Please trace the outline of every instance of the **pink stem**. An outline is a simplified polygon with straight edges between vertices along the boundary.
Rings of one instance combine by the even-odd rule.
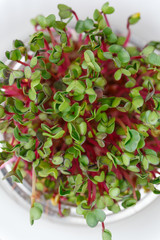
[[[2,169],[9,164],[16,161],[17,159],[18,158],[14,156],[14,157],[9,160],[0,166],[0,171]]]
[[[92,184],[91,180],[88,180],[88,205],[90,205],[91,201],[91,194]]]
[[[125,41],[123,46],[126,47],[128,44],[130,40],[131,32],[129,24],[129,21],[127,24],[128,33]]]
[[[74,14],[74,15],[77,21],[79,20],[79,19],[75,11],[73,10],[70,11]]]
[[[55,46],[56,45],[55,40],[52,33],[50,28],[48,27],[47,29],[51,39],[53,46]]]
[[[63,213],[62,215],[61,207],[61,203],[59,199],[58,205],[59,215],[62,217],[64,217]]]
[[[91,203],[95,201],[94,200],[96,199],[96,185],[94,184],[92,184],[92,194]]]
[[[132,59],[130,60],[138,59],[142,59],[142,56],[134,56],[130,58]]]
[[[102,230],[104,233],[105,227],[104,222],[102,222]]]
[[[30,66],[30,65],[21,61],[17,60],[16,62],[17,62],[25,66]]]
[[[110,27],[110,24],[105,13],[104,15],[103,13],[107,26]]]

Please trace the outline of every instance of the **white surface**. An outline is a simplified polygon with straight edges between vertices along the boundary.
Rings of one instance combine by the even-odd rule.
[[[0,240],[45,240],[43,239],[72,240],[88,239],[97,240],[101,239],[101,230],[99,227],[92,229],[80,226],[72,226],[56,224],[54,218],[52,223],[48,221],[45,216],[32,227],[30,226],[29,222],[28,207],[24,208],[21,205],[6,194],[3,189],[1,179],[0,182]],[[40,13],[47,15],[51,13],[55,13],[57,3],[65,3],[73,7],[77,12],[80,17],[91,16],[94,8],[99,8],[106,1],[98,0],[93,0],[89,1],[83,0],[64,0],[60,1],[54,0],[25,0],[0,0],[0,59],[3,59],[4,55],[4,51],[11,47],[12,40],[17,39],[24,39],[33,29],[29,21],[33,17]],[[132,27],[132,32],[141,39],[150,40],[160,40],[160,33],[159,29],[160,21],[159,14],[160,4],[160,0],[145,1],[147,0],[136,0],[132,1],[126,0],[112,0],[111,3],[116,9],[116,13],[112,16],[109,17],[110,22],[120,30],[125,30],[126,20],[129,15],[136,12],[140,12],[142,19],[138,24]],[[113,232],[113,240],[159,240],[159,228],[160,200],[159,198],[154,202],[148,208],[125,220],[111,224],[107,227]]]
[[[67,224],[64,225],[62,219],[62,223],[56,223],[54,216],[52,221],[48,220],[44,214],[41,220],[35,222],[35,223],[31,228],[29,221],[29,206],[26,204],[25,208],[21,206],[21,200],[17,200],[13,194],[9,195],[3,190],[4,184],[0,179],[0,196],[1,200],[0,209],[0,240],[45,240],[51,239],[63,240],[61,239],[70,240],[80,240],[84,239],[101,240],[101,227],[97,227],[92,229],[86,226],[74,225],[70,226]],[[113,236],[113,240],[159,240],[159,224],[160,202],[160,198],[157,198],[154,202],[145,209],[133,216],[115,223],[111,224],[107,226],[112,232]]]
[[[71,6],[77,12],[79,17],[86,18],[86,16],[92,16],[93,10],[96,8],[100,9],[105,0],[45,0],[0,0],[0,59],[4,58],[4,52],[10,47],[13,40],[19,38],[25,38],[30,33],[32,33],[33,29],[32,25],[30,23],[30,19],[35,17],[36,15],[41,14],[47,15],[52,13],[56,14],[58,12],[56,7],[58,3],[65,3]],[[147,0],[136,0],[132,1],[128,0],[111,0],[110,3],[116,8],[115,14],[108,17],[112,25],[116,26],[120,30],[125,30],[126,26],[126,21],[128,16],[136,12],[140,12],[142,18],[140,22],[136,25],[132,27],[132,32],[139,37],[146,40],[160,39],[160,33],[159,28],[160,20],[159,16],[160,2],[159,0],[145,1]]]

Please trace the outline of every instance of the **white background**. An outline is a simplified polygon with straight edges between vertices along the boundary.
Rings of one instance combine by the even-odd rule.
[[[18,201],[15,201],[12,195],[9,196],[4,190],[5,185],[0,179],[0,240],[45,240],[43,239],[72,240],[88,239],[97,240],[101,239],[101,230],[99,227],[92,229],[76,225],[72,226],[56,223],[56,218],[52,221],[48,221],[45,216],[32,227],[29,225],[28,206],[22,207]],[[42,14],[46,15],[57,12],[56,7],[57,3],[66,3],[76,10],[80,18],[84,18],[87,16],[91,16],[94,8],[100,8],[105,1],[97,0],[77,0],[60,1],[54,0],[4,0],[0,0],[0,60],[4,59],[4,52],[12,47],[12,40],[17,39],[25,39],[29,34],[33,32],[33,28],[30,24],[30,19],[38,14]],[[132,27],[132,32],[141,39],[146,41],[155,40],[160,40],[160,0],[154,0],[150,1],[142,0],[136,0],[132,1],[126,0],[113,0],[109,2],[117,9],[114,15],[109,17],[110,23],[118,29],[126,33],[125,29],[127,17],[133,13],[140,12],[142,19],[138,24]],[[160,223],[159,217],[160,213],[160,199],[158,198],[152,204],[142,211],[131,217],[107,226],[113,232],[113,240],[160,240],[160,233],[159,229]]]

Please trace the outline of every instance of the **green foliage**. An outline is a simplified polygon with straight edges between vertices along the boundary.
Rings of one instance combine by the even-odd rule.
[[[105,229],[102,233],[102,239],[105,240],[111,240],[112,238],[111,232],[109,230]]]
[[[153,65],[158,66],[160,66],[160,56],[157,54],[153,52],[150,54],[149,54],[148,58],[148,62]]]
[[[58,4],[59,13],[59,17],[60,15],[61,19],[65,19],[71,17],[72,13],[71,12],[71,8],[66,5],[62,4]]]
[[[100,68],[98,64],[96,63],[93,52],[89,50],[86,50],[84,53],[84,57],[86,65],[88,66],[96,72],[100,72],[101,69]]]
[[[43,211],[43,208],[41,204],[40,203],[36,203],[36,201],[33,206],[32,208],[31,206],[30,213],[30,221],[31,225],[33,225],[35,220],[36,220],[40,219]]]
[[[136,150],[138,146],[138,144],[140,140],[140,136],[138,132],[136,130],[127,128],[127,134],[124,144],[125,149],[129,152],[132,152]]]
[[[109,2],[107,2],[101,7],[103,8],[101,8],[103,13],[106,14],[111,14],[116,10],[114,8],[109,6]]]
[[[128,20],[130,22],[128,23],[132,25],[137,23],[140,19],[140,14],[138,13],[134,13],[136,14],[131,15]]]
[[[89,226],[93,228],[94,227],[98,224],[99,221],[102,222],[105,220],[106,216],[104,212],[100,209],[96,209],[92,211],[88,211],[88,213],[86,215],[86,221],[88,225]]]
[[[32,206],[30,210],[30,218],[31,224],[42,216],[43,209],[40,203],[36,203],[37,196],[51,201],[53,205],[59,205],[59,215],[66,216],[70,213],[69,208],[61,210],[61,204],[66,201],[71,205],[77,205],[77,214],[83,215],[88,225],[93,228],[101,221],[103,227],[102,240],[111,240],[111,234],[109,230],[105,229],[103,223],[106,217],[103,208],[117,214],[121,209],[134,206],[141,198],[140,191],[143,187],[146,192],[151,191],[156,194],[160,193],[155,185],[160,184],[159,172],[160,162],[159,141],[160,127],[160,57],[158,51],[160,47],[160,42],[152,41],[143,48],[130,43],[130,36],[131,26],[140,20],[140,14],[134,14],[128,18],[127,27],[128,32],[127,36],[120,36],[113,32],[107,17],[114,12],[114,8],[106,1],[100,10],[96,9],[93,13],[93,18],[79,19],[77,13],[70,7],[63,4],[58,4],[60,20],[56,20],[54,13],[47,16],[39,15],[31,21],[35,28],[34,32],[26,45],[20,40],[16,39],[13,43],[13,49],[6,52],[6,57],[12,61],[8,66],[0,61],[0,128],[5,140],[1,141],[0,165],[2,169],[7,164],[11,164],[11,170],[3,178],[11,177],[12,181],[22,183],[24,177],[31,177],[32,183]],[[67,27],[74,16],[77,21],[74,28]]]

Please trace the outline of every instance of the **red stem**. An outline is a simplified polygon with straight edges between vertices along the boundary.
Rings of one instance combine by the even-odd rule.
[[[132,59],[130,60],[138,59],[142,59],[142,56],[134,56],[130,58]]]
[[[51,41],[54,47],[56,44],[56,43],[50,28],[48,26],[47,29],[51,39]]]
[[[125,41],[123,46],[126,47],[128,44],[130,40],[131,32],[129,22],[127,24],[128,33]]]
[[[104,233],[105,227],[104,222],[102,222],[102,230]]]
[[[74,14],[74,15],[77,21],[79,20],[79,19],[75,11],[73,10],[70,11]]]
[[[13,171],[17,171],[16,170],[20,161],[20,157],[19,157],[16,162],[13,168]]]
[[[30,66],[30,65],[21,61],[17,60],[16,62],[17,62],[25,66]]]
[[[62,217],[64,217],[63,213],[62,215],[61,207],[61,203],[60,199],[58,203],[58,207],[59,215]]]
[[[92,183],[92,194],[91,203],[95,201],[96,197],[96,185]]]
[[[92,191],[91,193],[92,189],[92,184],[91,180],[88,179],[88,205],[90,205],[91,201],[91,195]]]
[[[105,13],[104,15],[103,13],[107,26],[110,27],[110,24]]]

